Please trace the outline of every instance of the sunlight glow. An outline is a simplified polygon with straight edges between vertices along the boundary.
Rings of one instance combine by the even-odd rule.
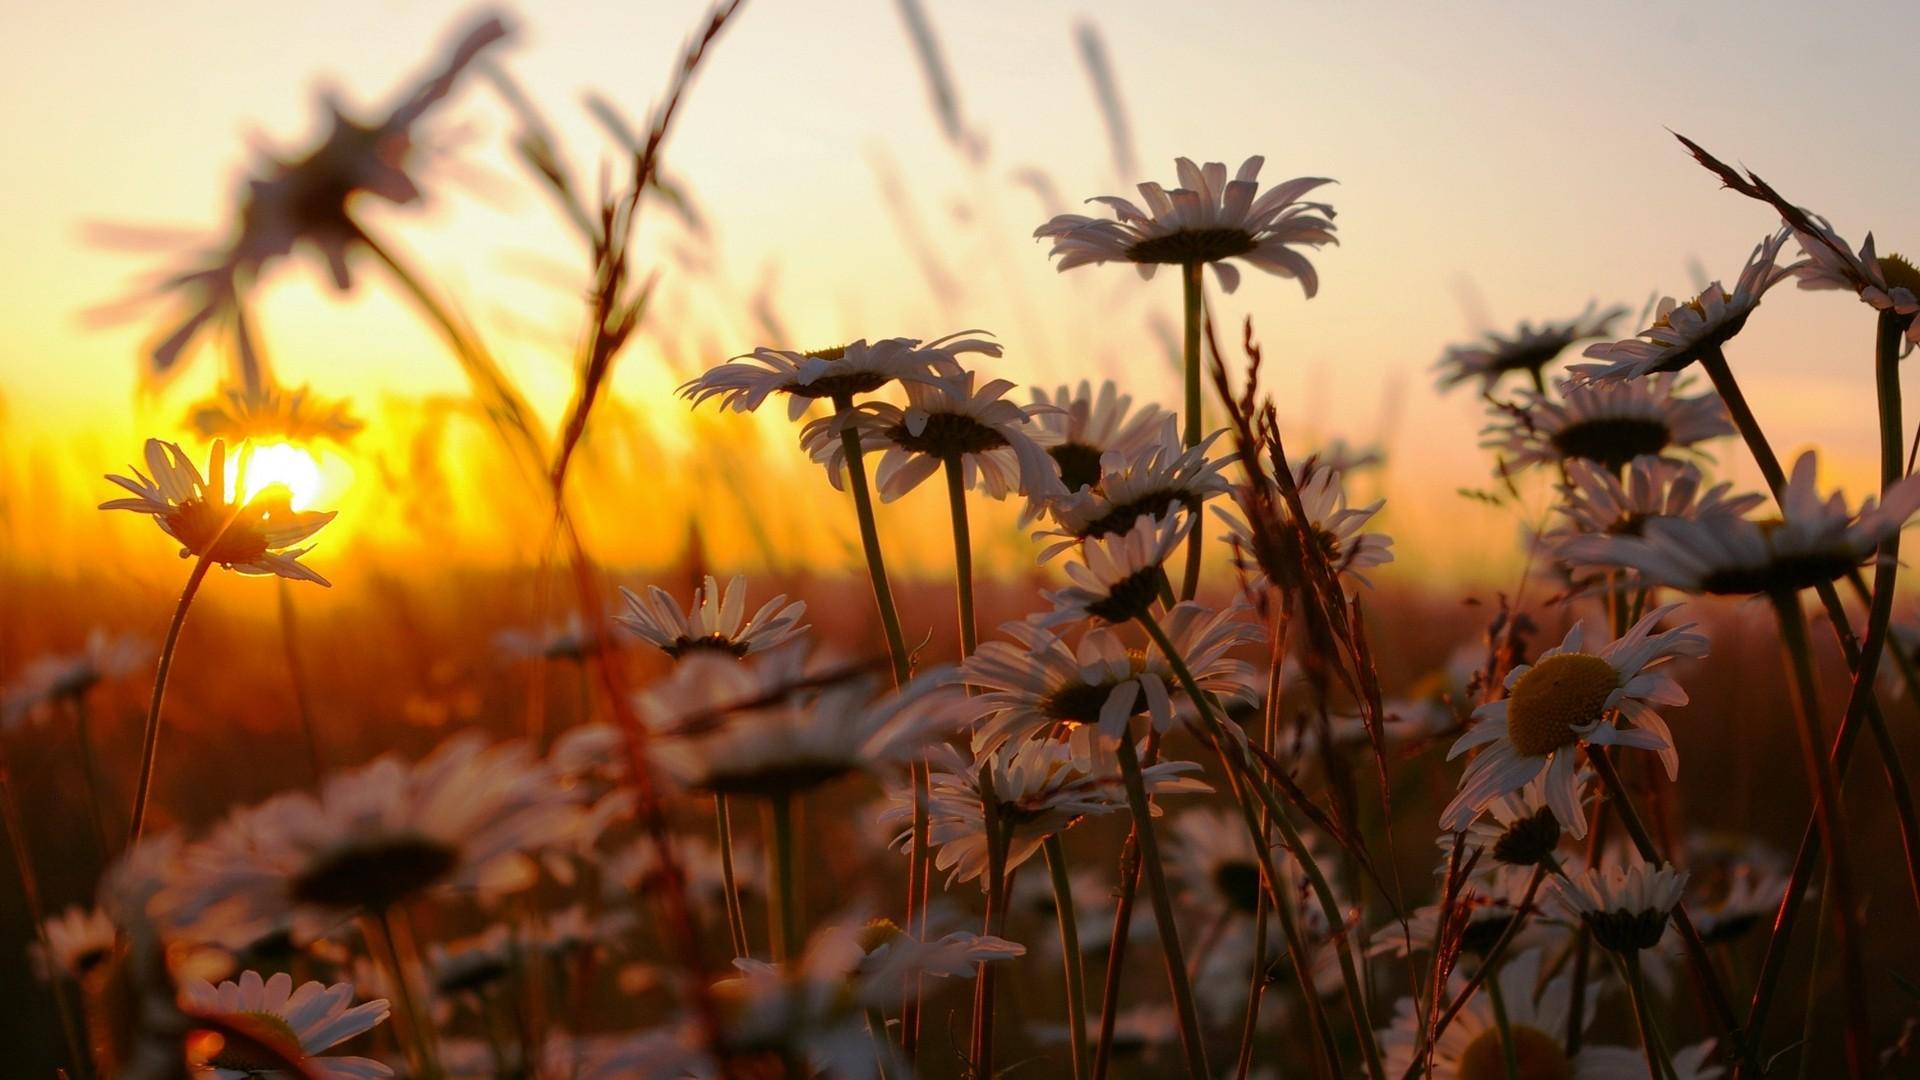
[[[287,443],[277,443],[248,449],[229,458],[227,470],[229,489],[243,493],[245,499],[250,500],[267,487],[278,484],[291,491],[291,507],[296,510],[312,509],[322,489],[322,475],[319,463],[307,449]]]

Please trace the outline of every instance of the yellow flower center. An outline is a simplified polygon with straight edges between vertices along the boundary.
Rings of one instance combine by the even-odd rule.
[[[1903,256],[1896,254],[1889,254],[1878,258],[1877,265],[1890,288],[1904,288],[1920,296],[1920,268],[1916,268],[1913,262]]]
[[[863,952],[870,954],[876,950],[903,937],[904,931],[891,920],[882,918],[869,921],[858,936],[858,942]]]
[[[1512,1024],[1510,1030],[1518,1080],[1572,1080],[1576,1073],[1559,1042],[1552,1036],[1526,1025]],[[1470,1044],[1461,1055],[1456,1073],[1458,1080],[1504,1080],[1508,1076],[1499,1028],[1491,1026]]]
[[[1698,296],[1679,305],[1674,310],[1682,308],[1688,308],[1703,319],[1707,316],[1702,298]],[[1653,323],[1653,327],[1662,327],[1672,329],[1671,312],[1657,318]],[[1720,289],[1720,296],[1723,302],[1730,302],[1733,296]]]
[[[1517,752],[1527,756],[1543,756],[1574,743],[1577,730],[1600,720],[1609,695],[1618,687],[1618,674],[1608,662],[1596,656],[1571,653],[1552,656],[1533,666],[1515,685],[1508,704],[1508,736]]]

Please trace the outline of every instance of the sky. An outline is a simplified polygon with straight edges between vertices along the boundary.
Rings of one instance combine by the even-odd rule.
[[[1474,447],[1484,408],[1466,392],[1437,395],[1429,369],[1444,347],[1484,329],[1573,315],[1590,300],[1640,307],[1659,292],[1693,294],[1709,278],[1731,278],[1773,223],[1765,208],[1719,188],[1671,139],[1670,128],[1754,169],[1857,241],[1870,228],[1886,252],[1920,247],[1910,69],[1902,6],[1859,4],[1844,11],[1792,3],[1529,5],[927,2],[975,155],[944,137],[899,8],[888,0],[750,1],[702,71],[666,150],[666,169],[694,195],[708,231],[700,242],[656,215],[643,233],[663,275],[646,338],[621,362],[616,398],[646,420],[647,450],[678,470],[703,444],[670,388],[699,368],[767,341],[749,311],[765,295],[793,346],[986,327],[1007,346],[993,372],[1026,384],[1115,375],[1138,394],[1173,404],[1176,384],[1157,327],[1177,320],[1178,284],[1109,265],[1056,275],[1030,233],[1050,212],[1154,178],[1172,186],[1174,156],[1229,162],[1264,154],[1263,180],[1332,176],[1342,244],[1316,255],[1323,289],[1309,302],[1295,283],[1250,272],[1237,295],[1210,297],[1223,328],[1253,318],[1283,417],[1301,442],[1383,442],[1391,465],[1375,485],[1410,571],[1482,579],[1510,566],[1515,523],[1456,494],[1490,484],[1490,460]],[[467,5],[340,0],[319,6],[189,2],[19,6],[0,45],[0,124],[16,149],[0,178],[7,223],[0,227],[0,454],[68,478],[14,506],[62,505],[54,529],[92,529],[98,474],[129,459],[145,435],[177,436],[184,407],[211,387],[212,361],[165,387],[142,386],[136,364],[156,313],[107,327],[83,314],[126,294],[169,255],[100,244],[99,225],[163,226],[213,236],[259,145],[293,149],[319,130],[321,90],[377,113],[481,10]],[[470,81],[441,117],[428,205],[372,217],[494,340],[510,371],[549,418],[566,403],[582,256],[552,208],[504,150],[514,126],[489,89]],[[1821,446],[1828,477],[1862,491],[1873,462],[1870,314],[1849,296],[1776,290],[1728,353],[1782,452]],[[642,125],[703,5],[556,1],[506,10],[518,33],[496,60],[541,106],[585,177],[618,157],[581,105],[596,93]],[[260,317],[282,380],[351,399],[375,421],[402,402],[467,392],[461,373],[392,290],[367,271],[347,298],[304,262],[271,277]],[[1074,41],[1085,24],[1103,41],[1128,120],[1134,162],[1123,176]],[[799,458],[780,417],[752,433],[763,453]],[[1754,468],[1728,443],[1721,473],[1754,484]],[[684,532],[672,528],[639,556],[665,554]],[[916,241],[940,267],[935,289]],[[1051,196],[1021,180],[1043,174]]]

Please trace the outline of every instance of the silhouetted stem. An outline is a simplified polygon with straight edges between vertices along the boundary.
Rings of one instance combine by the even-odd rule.
[[[1195,263],[1182,265],[1184,331],[1183,350],[1185,405],[1183,445],[1192,448],[1201,441],[1203,430],[1201,331],[1204,308],[1203,265]],[[1185,569],[1180,596],[1184,600],[1191,600],[1196,595],[1200,576],[1204,515],[1197,508],[1192,511],[1193,525],[1188,537]]]
[[[1123,732],[1117,743],[1117,754],[1140,848],[1143,872],[1163,947],[1183,1052],[1190,1075],[1196,1077],[1209,1077],[1202,1038],[1203,1034],[1187,973],[1176,920],[1158,849],[1138,755],[1129,737]]]
[[[737,885],[733,850],[730,806],[726,795],[715,792],[714,801],[717,841],[723,879],[725,915],[728,923],[730,943],[736,958],[749,957],[751,953],[745,926],[744,914]]]
[[[1055,833],[1044,839],[1043,848],[1050,874],[1063,957],[1065,992],[1074,1080],[1088,1080],[1084,967],[1068,865],[1059,835]]]
[[[794,957],[800,944],[798,899],[795,877],[795,837],[793,827],[793,795],[783,792],[766,799],[767,831],[772,850],[772,885],[769,891],[771,906],[769,921],[772,957],[776,963],[786,963]]]
[[[138,843],[142,833],[155,765],[162,710],[168,679],[181,632],[191,604],[212,564],[208,555],[201,555],[196,561],[180,596],[161,649],[143,735],[142,751],[131,814],[127,844],[129,850]],[[226,530],[224,524],[217,536],[205,546],[210,553]]]

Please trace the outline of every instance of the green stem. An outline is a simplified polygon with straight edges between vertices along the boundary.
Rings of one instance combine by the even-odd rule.
[[[408,1063],[409,1075],[424,1080],[439,1080],[442,1074],[437,1055],[433,1027],[414,985],[411,968],[398,943],[393,915],[389,908],[369,913],[362,923],[363,934],[376,963],[384,969],[394,994],[393,1002],[396,1024]]]
[[[1103,976],[1100,1024],[1093,1055],[1093,1080],[1105,1080],[1110,1061],[1120,994],[1120,983],[1128,948],[1140,875],[1140,854],[1138,828],[1130,830],[1121,850],[1115,907]],[[1158,760],[1161,736],[1157,730],[1149,729],[1143,760],[1149,766]]]
[[[944,460],[955,558],[957,605],[962,658],[971,655],[977,647],[977,631],[974,603],[973,569],[967,508],[964,465],[960,455],[949,455]]]
[[[1505,1080],[1519,1080],[1520,1075],[1517,1048],[1514,1042],[1510,1023],[1498,976],[1485,980],[1485,987],[1499,1036]]]
[[[866,1011],[866,1018],[875,1055],[878,1080],[889,1080],[890,1075],[888,1065],[892,1057],[886,1021],[880,1009],[870,1006]]]
[[[1638,951],[1631,951],[1623,954],[1630,996],[1651,1076],[1668,1080],[1674,1076],[1674,1070],[1661,1038],[1649,1004]]]
[[[989,762],[979,767],[978,778],[986,846],[985,916],[983,930],[988,936],[1003,936],[1007,898],[1007,858],[1012,826],[1001,818],[999,801]],[[993,1077],[994,1037],[995,973],[992,961],[982,960],[976,969],[971,1055],[974,1076]]]
[[[745,925],[744,914],[736,881],[730,810],[727,796],[716,792],[713,797],[714,801],[717,841],[723,879],[725,915],[728,923],[730,943],[736,958],[751,956]]]
[[[1190,1075],[1196,1077],[1210,1077],[1197,1010],[1188,978],[1176,920],[1152,824],[1152,819],[1138,755],[1129,737],[1123,732],[1117,743],[1117,755],[1140,849],[1144,876],[1163,947],[1183,1052]]]
[[[877,529],[877,523],[864,463],[864,457],[858,430],[848,424],[841,431],[848,486],[854,502],[862,544],[876,605],[883,625],[896,685],[904,684],[910,678],[910,658],[890,585]],[[853,408],[850,398],[835,398],[836,415],[843,417]]]
[[[1183,446],[1192,447],[1200,443],[1203,433],[1201,330],[1204,311],[1203,263],[1182,264],[1184,334],[1183,339],[1183,368],[1185,403]],[[1187,539],[1187,552],[1181,592],[1182,600],[1191,600],[1196,594],[1200,575],[1204,514],[1197,507],[1192,511],[1194,523]]]
[[[169,675],[181,632],[192,602],[212,565],[209,555],[228,526],[223,525],[217,537],[207,545],[207,553],[198,557],[178,601],[162,646],[143,735],[142,753],[132,808],[126,849],[130,850],[139,842],[143,829],[154,770],[163,704]]]
[[[767,817],[766,830],[772,845],[772,885],[769,891],[770,902],[769,923],[772,956],[776,963],[785,963],[795,956],[800,942],[799,898],[796,891],[793,816],[793,794],[782,792],[768,798],[764,804]]]
[[[1044,839],[1043,850],[1050,873],[1063,958],[1066,1004],[1071,1045],[1071,1060],[1074,1080],[1088,1080],[1086,1026],[1086,997],[1083,959],[1077,927],[1077,920],[1067,862],[1060,836],[1055,832]]]

